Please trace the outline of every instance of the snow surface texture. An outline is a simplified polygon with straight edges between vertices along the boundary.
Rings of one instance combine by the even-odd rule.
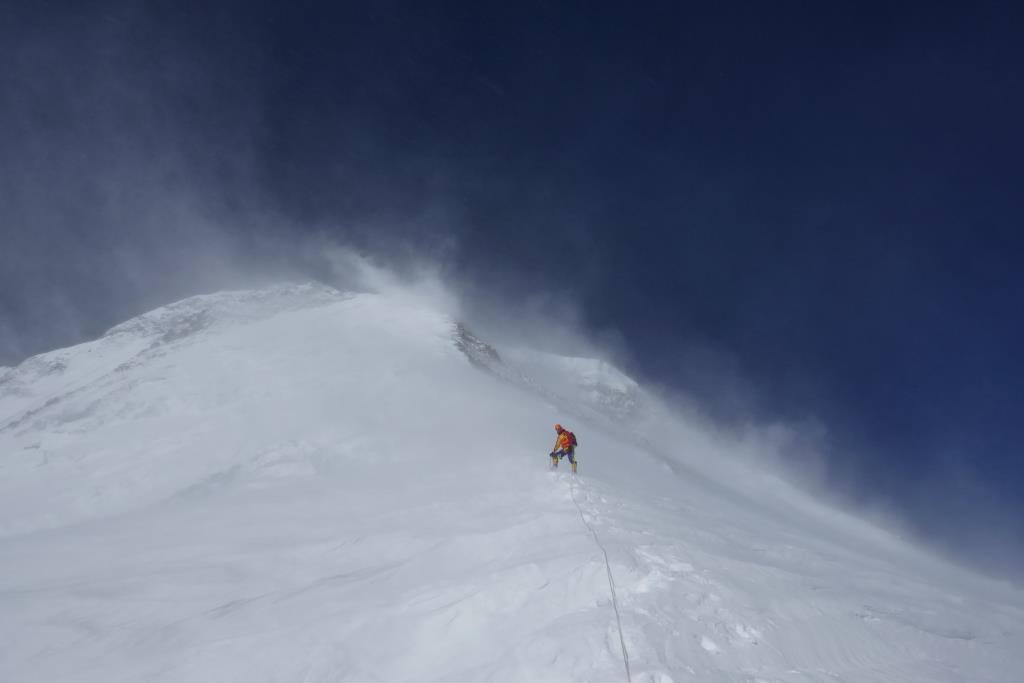
[[[1024,601],[1019,591],[944,564],[729,457],[730,451],[753,446],[713,436],[675,419],[618,370],[598,361],[496,349],[453,321],[399,295],[343,294],[317,284],[195,297],[131,320],[94,342],[37,356],[0,376],[0,676],[4,682],[69,681],[524,681],[625,681],[624,645],[633,683],[696,681],[1017,681],[1024,672]],[[565,422],[580,437],[580,477],[546,470],[555,421]]]

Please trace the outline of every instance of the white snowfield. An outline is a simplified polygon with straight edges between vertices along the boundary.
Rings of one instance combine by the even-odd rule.
[[[672,417],[623,374],[599,362],[514,352],[506,359],[453,321],[400,294],[344,294],[316,284],[194,297],[126,322],[97,341],[37,356],[0,376],[0,682],[17,683],[72,681],[624,682],[640,683],[739,681],[1024,681],[1024,600],[1020,591],[943,563],[860,521],[827,508],[778,480],[739,464],[729,451],[759,446],[728,441]],[[556,420],[579,436],[580,476],[547,470]]]

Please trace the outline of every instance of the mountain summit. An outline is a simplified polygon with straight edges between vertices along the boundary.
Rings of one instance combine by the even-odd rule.
[[[387,294],[345,293],[309,283],[193,297],[129,320],[92,342],[35,356],[0,376],[0,681],[448,681],[625,681],[656,683],[691,681],[1011,681],[1024,672],[1024,599],[1019,591],[950,566],[731,457],[730,451],[760,446],[712,434],[672,414],[637,383],[603,361],[505,348],[412,298]],[[556,421],[568,425],[579,438],[580,476],[547,469]]]

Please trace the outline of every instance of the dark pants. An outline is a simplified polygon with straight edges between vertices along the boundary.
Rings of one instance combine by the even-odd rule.
[[[574,448],[569,448],[567,449],[562,449],[554,452],[552,455],[560,459],[567,456],[571,463],[575,464]]]

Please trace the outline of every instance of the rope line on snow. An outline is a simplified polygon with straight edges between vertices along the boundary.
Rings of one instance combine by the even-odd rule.
[[[590,532],[603,555],[607,577],[611,594],[612,604],[615,616],[627,679],[627,683],[631,683],[630,665],[622,628],[616,590],[607,550],[601,541],[592,525],[587,521],[583,511],[575,496],[575,479],[571,479],[570,484],[570,495],[583,523]]]

